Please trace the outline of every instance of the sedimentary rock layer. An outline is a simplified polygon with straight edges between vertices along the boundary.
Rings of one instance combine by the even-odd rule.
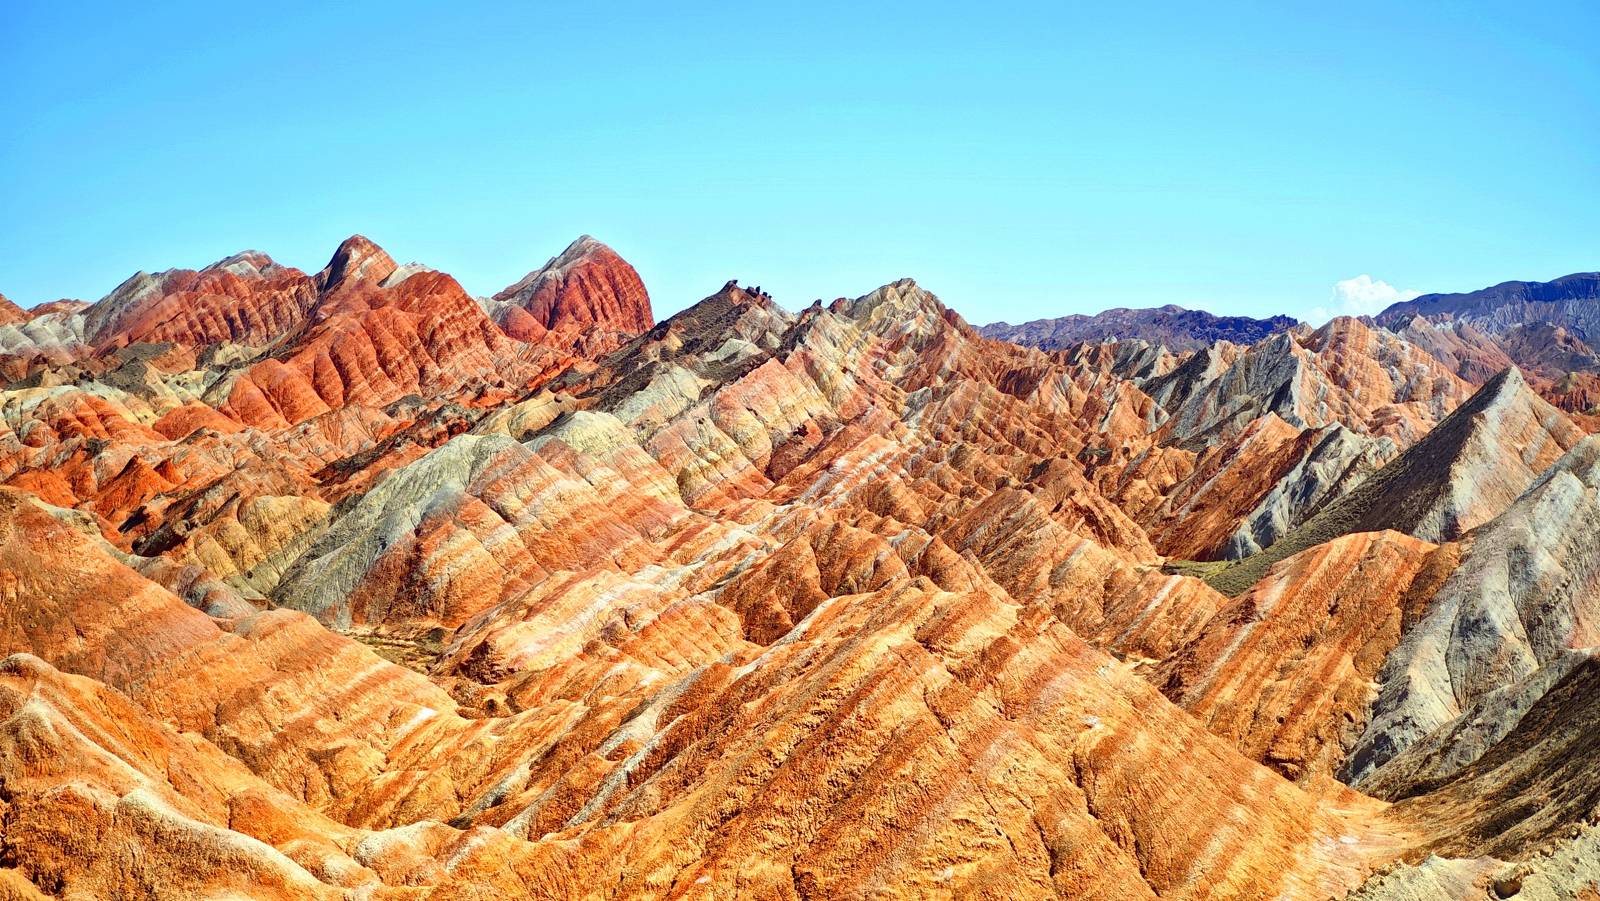
[[[0,313],[0,686],[0,897],[490,898],[1323,898],[1390,886],[1481,886],[1528,863],[1528,885],[1579,887],[1594,793],[1578,750],[1594,737],[1587,536],[1550,525],[1587,522],[1596,445],[1511,370],[1474,392],[1470,366],[1496,359],[1466,331],[1416,319],[1400,334],[1353,319],[1276,330],[1251,344],[1081,343],[1052,353],[986,338],[913,280],[797,311],[735,281],[658,324],[636,271],[587,237],[493,299],[472,299],[454,279],[352,237],[312,276],[250,251],[202,269],[137,275],[99,303]],[[1254,553],[1224,575],[1257,572],[1233,599],[1196,576]]]

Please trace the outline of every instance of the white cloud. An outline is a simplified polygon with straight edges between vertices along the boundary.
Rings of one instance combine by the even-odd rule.
[[[1382,281],[1375,281],[1365,274],[1355,278],[1337,282],[1333,289],[1328,305],[1313,308],[1304,315],[1304,320],[1314,326],[1319,326],[1336,316],[1374,316],[1392,304],[1419,297],[1422,292],[1406,289],[1398,289]]]

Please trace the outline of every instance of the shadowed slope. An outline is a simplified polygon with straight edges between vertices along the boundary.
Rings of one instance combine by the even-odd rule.
[[[1582,437],[1581,431],[1560,412],[1534,394],[1513,367],[1493,379],[1421,441],[1337,501],[1263,551],[1207,580],[1224,592],[1236,596],[1262,576],[1270,565],[1302,550],[1344,534],[1392,529],[1427,540],[1452,540],[1503,511],[1544,470]]]

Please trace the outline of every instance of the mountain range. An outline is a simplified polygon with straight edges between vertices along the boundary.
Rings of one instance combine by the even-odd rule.
[[[1238,344],[1252,344],[1274,333],[1285,330],[1297,324],[1296,320],[1285,315],[1263,320],[1240,317],[1222,317],[1200,310],[1189,310],[1170,304],[1159,308],[1134,310],[1118,308],[1090,316],[1080,314],[1060,318],[1036,320],[1014,326],[1000,322],[981,327],[979,331],[983,336],[1050,350],[1060,350],[1081,342],[1091,343],[1135,339],[1161,344],[1174,351],[1188,351],[1223,340]]]
[[[199,269],[135,274],[98,302],[0,308],[0,899],[746,899],[1600,899],[1600,499],[1600,421],[1592,417],[1594,275],[1417,299],[1370,319],[1247,320],[1167,307],[978,329],[914,280],[795,310],[733,280],[660,323],[637,271],[587,235],[492,298],[473,298],[453,278],[355,236],[311,275],[249,250]]]

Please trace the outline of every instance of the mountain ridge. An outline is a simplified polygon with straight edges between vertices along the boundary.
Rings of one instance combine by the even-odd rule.
[[[1509,281],[1476,291],[1451,294],[1428,294],[1391,305],[1375,317],[1380,324],[1392,327],[1418,315],[1433,321],[1460,320],[1477,322],[1494,331],[1503,331],[1514,325],[1540,321],[1578,330],[1583,337],[1600,335],[1600,272],[1580,272],[1544,282]]]
[[[1600,726],[1592,698],[1591,530],[1550,527],[1590,520],[1597,442],[1510,363],[1476,381],[1462,371],[1498,359],[1473,335],[1412,319],[1399,332],[1350,317],[1183,349],[1136,337],[1043,350],[988,338],[914,279],[795,311],[735,280],[657,323],[637,271],[587,235],[493,298],[472,298],[450,274],[395,260],[359,234],[310,275],[248,250],[201,269],[136,274],[95,305],[61,307],[0,327],[0,647],[0,848],[0,894],[38,897],[475,899],[511,893],[536,898],[1222,898],[1317,901],[1404,884],[1548,886],[1571,897],[1600,883],[1589,870],[1594,794],[1582,750]],[[1558,368],[1586,343],[1528,327],[1513,336]]]
[[[1108,340],[1137,339],[1164,345],[1175,351],[1187,351],[1222,340],[1248,345],[1298,324],[1292,317],[1281,315],[1262,320],[1239,316],[1218,316],[1202,310],[1190,310],[1170,304],[1158,308],[1138,309],[1115,308],[1093,315],[1076,314],[1057,318],[1035,320],[1018,325],[998,321],[978,328],[983,337],[1012,341],[1046,350],[1063,350],[1077,343],[1101,343]]]

